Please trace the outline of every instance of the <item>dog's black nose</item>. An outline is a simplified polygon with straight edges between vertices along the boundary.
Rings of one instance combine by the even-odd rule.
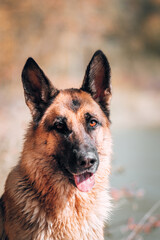
[[[79,167],[87,169],[87,168],[91,168],[98,160],[96,156],[93,152],[88,152],[85,156],[80,158],[78,162],[79,163]]]

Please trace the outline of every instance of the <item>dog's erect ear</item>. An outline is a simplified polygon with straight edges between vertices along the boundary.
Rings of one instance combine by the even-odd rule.
[[[106,57],[103,53],[103,52],[99,50],[97,51],[96,51],[91,60],[87,68],[83,82],[81,89],[86,92],[90,93],[94,100],[100,105],[102,109],[109,118],[109,104],[111,97],[111,93],[110,74],[110,66],[108,61]]]
[[[37,64],[32,58],[28,58],[28,59],[23,69],[22,74],[22,79],[26,104],[27,104],[31,112],[34,121],[36,122],[40,119],[43,114],[45,110],[49,105],[51,100],[53,97],[58,91],[58,90],[54,88],[48,79],[40,68]]]

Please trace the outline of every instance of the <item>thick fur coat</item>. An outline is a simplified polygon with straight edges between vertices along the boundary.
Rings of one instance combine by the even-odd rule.
[[[40,68],[33,59],[29,58],[24,67],[22,74],[22,79],[26,103],[31,111],[33,121],[31,122],[25,137],[24,145],[20,160],[16,167],[11,171],[6,181],[5,190],[0,202],[0,235],[2,240],[96,240],[104,240],[103,230],[105,221],[108,217],[111,208],[109,192],[109,179],[111,155],[111,136],[109,128],[110,124],[109,115],[109,105],[111,96],[110,75],[110,67],[107,59],[101,51],[97,51],[93,56],[87,68],[81,89],[75,89],[57,90],[51,83]]]

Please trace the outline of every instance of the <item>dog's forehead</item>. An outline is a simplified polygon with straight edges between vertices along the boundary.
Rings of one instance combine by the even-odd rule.
[[[47,119],[52,122],[57,116],[62,117],[64,117],[68,119],[74,119],[76,120],[77,118],[84,119],[85,114],[89,113],[90,115],[99,116],[99,118],[106,120],[104,119],[106,119],[104,114],[102,110],[99,105],[95,102],[89,93],[82,91],[84,90],[74,89],[68,89],[66,90],[60,90],[57,96],[54,98],[52,103],[48,108],[45,113],[43,117],[43,121],[42,122],[46,119]]]
[[[72,112],[77,112],[78,110],[84,106],[90,105],[88,106],[92,107],[91,106],[95,107],[96,103],[90,95],[90,94],[87,93],[81,90],[77,89],[68,89],[64,90],[61,90],[60,92],[53,103],[53,105],[59,107],[57,106],[64,108],[64,107],[68,109],[74,111]]]

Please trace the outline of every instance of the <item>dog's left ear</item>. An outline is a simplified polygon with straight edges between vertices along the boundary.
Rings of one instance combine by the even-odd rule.
[[[90,93],[94,100],[100,105],[102,109],[109,118],[109,105],[111,97],[111,93],[110,74],[110,66],[108,61],[106,57],[102,51],[98,50],[99,51],[96,51],[91,60],[87,68],[81,89],[86,92]]]

